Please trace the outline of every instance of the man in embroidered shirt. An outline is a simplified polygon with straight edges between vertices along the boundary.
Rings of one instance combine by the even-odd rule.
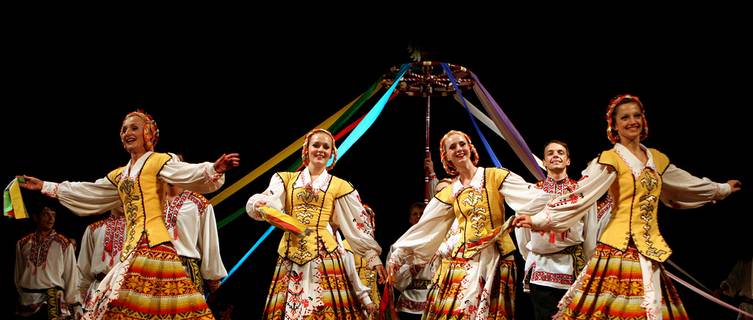
[[[29,208],[38,230],[24,237],[17,242],[16,249],[16,262],[14,276],[15,282],[20,298],[16,314],[21,318],[38,319],[58,319],[65,316],[71,317],[71,306],[79,316],[81,309],[77,287],[79,280],[75,257],[75,246],[71,239],[59,234],[53,229],[56,216],[56,208],[54,204],[42,201],[40,206],[33,202]]]
[[[168,183],[166,197],[166,206],[164,212],[166,226],[172,238],[172,242],[189,276],[200,292],[206,294],[215,292],[219,287],[221,279],[228,275],[221,258],[216,222],[213,207],[206,198],[199,193],[184,189]],[[182,155],[172,155],[183,162]]]
[[[111,210],[109,216],[105,219],[90,224],[85,231],[81,241],[82,245],[78,258],[78,267],[80,278],[79,289],[83,305],[87,305],[88,301],[93,298],[97,288],[100,282],[119,260],[121,251],[125,240],[125,227],[126,223],[122,206]]]
[[[592,252],[595,245],[595,236],[587,234],[597,232],[598,228],[593,224],[593,217],[591,213],[564,232],[543,232],[522,228],[515,229],[519,249],[525,261],[524,291],[530,293],[535,319],[551,319],[556,312],[558,303],[572,284]],[[566,143],[557,140],[553,140],[545,145],[543,162],[547,172],[547,179],[537,182],[536,187],[553,194],[563,194],[573,192],[578,186],[578,182],[568,177],[567,169],[570,164],[569,149]],[[584,239],[588,242],[584,247]]]

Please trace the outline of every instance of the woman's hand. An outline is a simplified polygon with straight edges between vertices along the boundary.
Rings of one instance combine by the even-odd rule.
[[[240,159],[238,153],[232,153],[228,154],[223,154],[214,164],[214,168],[216,172],[222,174],[229,170],[238,166]]]
[[[527,215],[518,215],[512,220],[512,225],[516,227],[520,227],[532,229],[533,227],[531,216]]]
[[[742,186],[741,182],[738,180],[730,180],[727,182],[730,186],[731,193],[733,193],[741,190],[741,186]]]
[[[376,304],[372,302],[372,303],[366,306],[365,309],[369,316],[369,319],[375,319],[379,310],[379,305]]]
[[[395,281],[396,274],[399,268],[399,266],[395,264],[388,262],[387,275],[386,279],[386,283],[390,285],[394,285]]]
[[[388,278],[387,273],[384,266],[380,264],[376,266],[375,265],[375,270],[377,273],[377,279],[379,284],[385,284]]]
[[[43,181],[37,178],[31,176],[21,175],[15,177],[19,180],[18,183],[20,187],[30,190],[37,191],[41,190],[43,185]]]

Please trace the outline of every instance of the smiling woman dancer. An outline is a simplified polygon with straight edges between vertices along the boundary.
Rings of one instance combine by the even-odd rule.
[[[505,221],[504,202],[516,211],[534,213],[540,211],[552,196],[524,181],[520,176],[505,169],[477,167],[478,153],[467,134],[453,130],[446,133],[440,142],[440,154],[443,167],[453,179],[452,184],[439,191],[426,207],[418,223],[412,226],[393,246],[388,265],[391,282],[402,265],[418,266],[428,264],[446,238],[447,233],[456,218],[459,233],[447,240],[452,249],[443,254],[428,295],[424,319],[512,319],[514,315],[516,272],[513,254],[515,247],[508,233],[502,233],[501,227]]]
[[[601,153],[586,169],[577,189],[555,199],[541,212],[533,216],[517,216],[514,222],[515,226],[531,227],[537,230],[565,231],[583,216],[591,205],[607,192],[614,201],[611,217],[601,235],[594,253],[584,270],[559,303],[559,312],[554,319],[688,319],[685,309],[674,287],[665,274],[661,265],[672,252],[659,231],[657,216],[658,200],[673,208],[694,208],[715,200],[719,200],[740,189],[741,183],[735,179],[722,184],[695,177],[671,164],[668,157],[657,150],[646,147],[640,142],[648,136],[648,127],[643,104],[635,95],[621,95],[612,100],[606,110],[607,136],[615,147]]]
[[[332,134],[324,129],[314,129],[305,136],[302,151],[304,170],[297,172],[279,172],[273,175],[267,189],[262,193],[253,195],[247,202],[246,210],[253,219],[269,221],[285,230],[278,249],[279,256],[264,311],[263,319],[348,319],[363,319],[363,314],[345,270],[344,251],[327,227],[331,218],[335,221],[353,250],[366,259],[368,267],[377,271],[381,282],[386,276],[384,268],[379,258],[381,248],[369,234],[373,234],[368,217],[357,192],[350,183],[332,175],[327,171],[332,169],[337,159],[337,151]],[[325,165],[333,158],[331,166]]]
[[[78,215],[98,214],[123,205],[126,219],[126,233],[119,263],[107,274],[98,287],[96,295],[86,307],[86,318],[131,319],[169,318],[176,319],[213,319],[205,300],[188,277],[172,244],[163,219],[162,208],[165,188],[167,183],[181,186],[199,192],[213,192],[224,184],[224,172],[239,165],[238,154],[224,154],[214,163],[191,164],[177,161],[168,154],[153,152],[159,135],[156,123],[147,113],[136,111],[126,115],[121,126],[120,138],[124,148],[130,155],[130,160],[126,165],[112,171],[105,177],[93,182],[70,182],[54,183],[27,176],[21,186],[31,190],[40,190],[45,195],[56,198],[64,205]]]

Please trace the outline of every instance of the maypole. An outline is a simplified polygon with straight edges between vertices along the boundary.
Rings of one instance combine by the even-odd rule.
[[[431,61],[418,61],[412,63],[397,87],[397,91],[408,96],[417,96],[426,98],[425,109],[425,158],[431,158],[430,146],[431,96],[447,96],[455,93],[455,89],[450,79],[442,67],[441,62]],[[474,80],[470,78],[470,74],[465,67],[457,65],[449,64],[451,70],[461,90],[471,89],[474,84]],[[425,171],[424,181],[425,183],[424,204],[428,202],[432,195],[430,193],[430,186],[432,179]],[[384,76],[383,84],[388,86],[392,84],[395,78],[394,74],[399,68],[393,67],[390,72]]]

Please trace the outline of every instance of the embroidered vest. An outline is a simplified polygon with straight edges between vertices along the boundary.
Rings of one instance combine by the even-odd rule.
[[[120,258],[122,262],[137,246],[139,240],[144,233],[150,246],[154,246],[164,242],[169,242],[171,239],[165,226],[162,211],[165,183],[158,179],[159,170],[171,159],[170,155],[162,153],[151,153],[135,179],[123,176],[124,166],[109,173],[107,177],[118,189],[120,197],[124,206],[124,213],[126,221],[126,238]]]
[[[611,149],[602,153],[599,158],[599,163],[613,167],[617,173],[617,178],[610,188],[610,192],[615,200],[616,207],[613,211],[611,219],[608,223],[599,241],[623,251],[627,248],[631,238],[641,254],[653,260],[664,262],[672,252],[660,233],[657,218],[657,210],[662,184],[661,176],[669,165],[669,158],[655,149],[647,149],[651,153],[658,172],[656,172],[650,168],[644,168],[639,177],[636,178],[627,163],[619,156],[615,150]]]
[[[300,222],[314,230],[308,236],[298,237],[285,232],[278,248],[278,254],[289,259],[297,264],[302,265],[317,257],[321,242],[322,249],[332,253],[337,247],[337,242],[333,235],[326,229],[334,209],[335,200],[354,191],[353,187],[347,182],[334,176],[331,176],[326,192],[318,189],[312,190],[302,187],[293,187],[300,176],[300,172],[277,172],[285,187],[285,212],[293,216]]]
[[[452,193],[452,188],[445,188],[436,195],[438,200],[452,206],[458,222],[459,229],[461,233],[460,241],[454,244],[452,253],[452,257],[471,258],[486,247],[493,233],[494,228],[501,226],[505,220],[504,198],[498,191],[509,173],[507,170],[494,168],[489,169],[485,168],[483,186],[482,190],[476,190],[470,187],[462,189],[456,199]],[[509,232],[495,240],[502,257],[516,250]]]

